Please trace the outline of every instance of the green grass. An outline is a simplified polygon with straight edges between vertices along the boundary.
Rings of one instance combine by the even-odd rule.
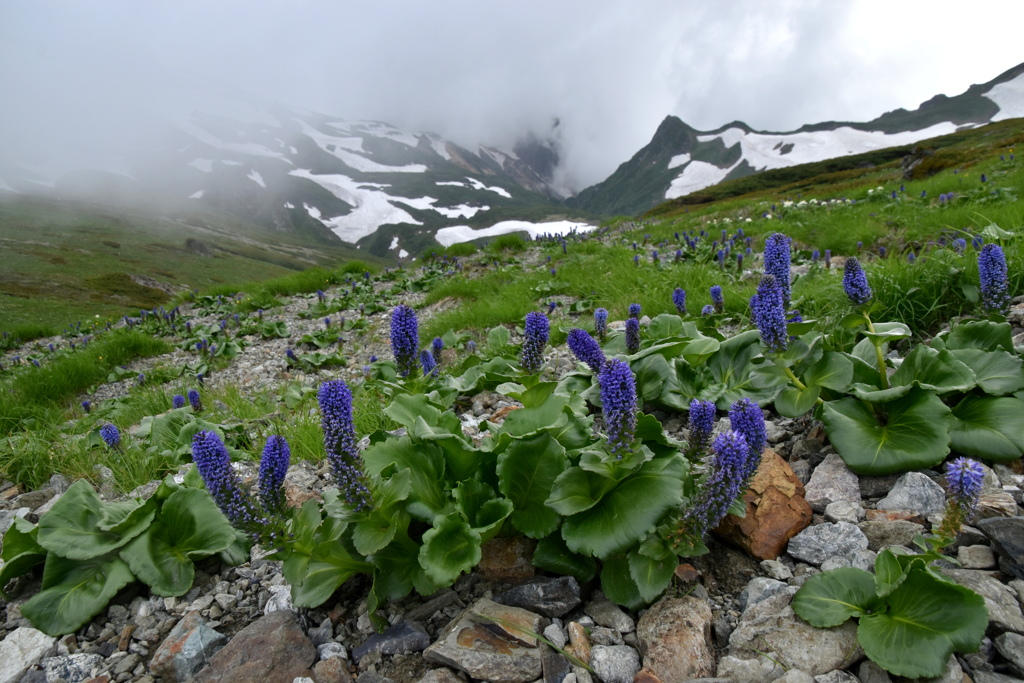
[[[18,348],[23,344],[38,339],[53,336],[58,333],[54,327],[46,323],[30,322],[25,322],[13,326],[9,329],[4,330],[4,335],[0,336],[0,350],[4,350]]]

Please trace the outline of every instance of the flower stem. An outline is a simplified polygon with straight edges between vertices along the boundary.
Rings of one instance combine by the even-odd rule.
[[[879,371],[882,389],[890,389],[884,357],[881,346],[885,342],[879,341],[874,337],[870,337],[875,350]],[[865,311],[864,316],[869,332],[875,333],[875,328],[868,314]]]

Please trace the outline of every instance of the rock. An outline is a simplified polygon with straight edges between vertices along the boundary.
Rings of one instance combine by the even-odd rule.
[[[331,641],[317,646],[317,656],[319,660],[324,660],[334,658],[339,658],[348,660],[348,652],[343,644]]]
[[[206,626],[198,611],[190,611],[178,622],[156,650],[150,662],[150,673],[177,681],[185,681],[191,679],[227,641],[225,636]]]
[[[850,554],[859,549],[866,549],[869,543],[867,538],[857,526],[844,522],[826,523],[810,527],[793,537],[789,542],[787,550],[790,555],[813,565],[819,565],[828,558]]]
[[[1016,675],[1020,676],[1024,676],[1024,636],[1011,632],[1007,632],[995,638],[994,643],[996,648],[1001,655],[1006,658],[1013,668]]]
[[[781,581],[765,577],[754,577],[747,585],[739,595],[738,608],[742,612],[769,597],[791,589],[789,585]]]
[[[892,679],[886,670],[871,660],[865,659],[860,665],[857,671],[857,677],[861,683],[892,683]]]
[[[594,599],[584,606],[584,613],[591,617],[597,624],[614,629],[622,633],[627,633],[635,630],[635,622],[629,615],[599,592],[595,592]]]
[[[103,660],[102,656],[95,654],[78,653],[44,658],[41,663],[48,682],[52,682],[62,678],[65,683],[81,683],[93,677],[94,670],[98,667]]]
[[[542,655],[542,663],[543,679],[544,683],[562,683],[570,673],[572,669],[570,662],[560,654],[547,648]]]
[[[431,669],[422,676],[417,683],[463,683],[463,681],[454,674],[450,669],[444,668],[438,668],[436,669]]]
[[[493,598],[496,602],[537,612],[548,617],[561,617],[580,604],[580,587],[577,580],[569,575],[555,578],[540,578],[515,587],[500,594]]]
[[[257,680],[276,681],[289,681],[299,676],[308,676],[316,655],[316,650],[296,621],[294,613],[290,611],[277,611],[260,618],[242,630],[211,658],[208,664],[195,678],[196,683],[240,683]]]
[[[812,679],[817,683],[861,683],[856,676],[848,672],[839,670],[836,670],[831,672],[813,677]]]
[[[1019,515],[1019,510],[1015,499],[1011,493],[1001,491],[983,491],[980,497],[975,517],[976,520],[1003,517],[1013,517]]]
[[[289,585],[273,585],[268,588],[271,596],[264,608],[264,614],[268,615],[276,611],[294,612],[294,608],[291,597],[291,590]]]
[[[869,509],[865,511],[867,521],[910,521],[919,524],[924,525],[926,521],[925,517],[910,511],[902,510],[879,510]]]
[[[590,665],[599,678],[605,683],[632,683],[634,677],[641,667],[639,654],[631,647],[624,645],[605,646],[599,645],[593,648]]]
[[[312,672],[315,683],[348,683],[353,680],[352,674],[349,669],[348,662],[340,656],[319,661],[313,667]]]
[[[858,527],[868,539],[868,549],[877,552],[886,546],[899,545],[912,547],[913,538],[917,535],[923,533],[925,529],[922,525],[903,520],[893,521],[874,520],[859,523]]]
[[[882,510],[908,510],[926,517],[931,514],[941,512],[945,506],[945,493],[941,486],[921,472],[908,472],[898,479],[889,494],[877,503],[876,508]]]
[[[586,628],[578,622],[573,621],[568,624],[567,630],[571,647],[571,652],[574,656],[585,664],[589,664],[591,653],[591,643]]]
[[[997,563],[995,555],[991,548],[985,545],[972,545],[968,546],[960,546],[957,550],[957,558],[963,569],[988,569],[996,567]]]
[[[867,549],[859,549],[849,554],[832,557],[827,558],[820,566],[821,571],[829,571],[833,569],[844,567],[852,567],[862,569],[866,571],[873,571],[875,562],[877,555],[874,551]]]
[[[56,639],[43,633],[35,628],[21,627],[9,633],[0,643],[0,683],[13,683],[18,680],[27,669],[35,665],[45,656],[52,652],[56,643]]]
[[[691,596],[681,597],[664,597],[649,608],[637,624],[637,635],[645,669],[665,683],[678,683],[689,679],[716,675],[715,652],[711,639],[711,625],[713,616],[708,602]]]
[[[941,568],[940,571],[958,584],[968,588],[982,596],[989,614],[988,635],[1009,631],[1024,634],[1024,617],[1014,591],[984,571],[961,569],[951,569]]]
[[[799,459],[818,454],[822,450],[822,445],[817,439],[802,439],[795,442],[792,446],[790,452],[791,459]]]
[[[862,498],[857,475],[850,470],[840,456],[836,453],[830,453],[814,470],[810,479],[805,487],[804,497],[815,512],[822,513],[829,504],[840,501],[844,501],[858,507]]]
[[[24,518],[32,511],[26,507],[9,510],[0,510],[0,548],[2,548],[2,537],[14,523],[14,519],[19,517]]]
[[[422,621],[426,620],[439,611],[449,606],[457,604],[461,607],[466,606],[459,601],[458,595],[454,590],[446,589],[437,594],[425,603],[410,609],[405,613],[405,618],[412,621]]]
[[[57,491],[50,488],[43,488],[34,491],[30,491],[20,495],[13,499],[11,506],[17,508],[26,507],[31,511],[36,510],[53,498]]]
[[[780,561],[776,560],[765,560],[760,563],[761,569],[771,578],[781,581],[786,581],[793,576],[791,569]]]
[[[818,675],[845,668],[862,658],[863,653],[857,643],[857,624],[851,619],[838,627],[829,629],[816,629],[797,617],[790,606],[792,596],[788,593],[782,593],[765,599],[747,610],[729,639],[729,655],[745,659],[774,660],[814,675]],[[718,675],[726,676],[720,662]],[[760,680],[773,680],[777,675]]]
[[[481,545],[481,559],[475,571],[488,580],[506,583],[517,583],[532,578],[536,572],[532,560],[533,553],[537,542],[529,538],[495,537]]]
[[[826,506],[824,513],[825,520],[831,522],[836,522],[843,521],[856,524],[864,518],[865,512],[859,504],[841,500],[833,502]]]
[[[799,669],[791,668],[782,676],[776,679],[776,683],[815,683],[816,678],[805,672]]]
[[[992,672],[979,671],[975,671],[973,675],[973,683],[1021,683],[1021,679],[1014,677]]]
[[[379,652],[384,655],[405,654],[422,651],[430,645],[430,637],[424,627],[417,622],[402,620],[387,629],[382,633],[376,633],[372,635],[361,645],[352,651],[353,658],[357,663],[366,655],[372,652]]]
[[[763,454],[761,463],[744,497],[746,512],[744,519],[729,514],[713,532],[761,560],[777,558],[791,538],[809,525],[813,516],[810,506],[803,497],[804,488],[787,463],[773,450],[768,449]]]
[[[897,474],[874,476],[859,476],[859,485],[862,498],[873,498],[885,495],[890,492],[893,488],[900,475]]]
[[[479,614],[488,612],[496,608],[514,617],[516,623],[534,623],[533,632],[538,630],[540,617],[519,608],[501,605],[482,598],[449,623],[435,642],[424,651],[424,658],[428,661],[464,671],[471,677],[491,681],[501,681],[507,683],[522,683],[535,680],[543,673],[540,648],[525,646],[520,639],[522,634],[510,638],[504,629],[494,629],[495,623],[478,623]]]
[[[1007,567],[1017,578],[1024,579],[1024,517],[1011,517],[1007,518],[991,518],[980,521],[976,525],[991,541],[994,549],[998,554],[1007,560]]]
[[[718,674],[720,678],[731,683],[763,683],[775,680],[784,674],[784,669],[774,662],[766,658],[758,658],[744,659],[730,655],[726,655],[719,660],[718,667]]]
[[[564,648],[568,641],[566,636],[562,628],[556,624],[551,624],[545,628],[543,632],[544,637],[556,648]]]

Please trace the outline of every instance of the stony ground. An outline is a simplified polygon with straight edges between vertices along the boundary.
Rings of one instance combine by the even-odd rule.
[[[871,567],[876,553],[885,547],[904,546],[939,522],[944,497],[940,472],[926,471],[887,477],[861,477],[851,472],[830,446],[819,423],[768,415],[770,448],[747,496],[747,518],[724,524],[709,541],[710,553],[680,566],[672,589],[649,609],[633,614],[605,600],[596,582],[580,586],[574,579],[532,574],[529,543],[499,539],[488,544],[480,568],[434,596],[412,596],[386,606],[390,629],[378,635],[366,612],[367,581],[352,579],[321,609],[294,609],[279,563],[259,558],[234,568],[210,560],[200,566],[192,590],[177,599],[152,596],[137,584],[124,590],[91,624],[58,640],[35,631],[18,608],[39,589],[38,578],[11,584],[13,599],[0,604],[0,681],[229,681],[449,683],[472,680],[560,683],[688,681],[878,683],[895,680],[863,656],[856,643],[854,623],[830,630],[814,629],[795,616],[789,605],[794,591],[816,572],[842,566]],[[1024,680],[1024,511],[1020,508],[1024,474],[1019,462],[986,470],[985,492],[975,525],[964,530],[951,550],[961,565],[944,568],[949,577],[983,595],[990,613],[989,630],[979,652],[951,658],[945,681],[988,683]],[[370,354],[387,357],[387,313],[377,313],[365,333],[345,340],[351,365],[337,373],[305,377],[284,363],[289,340],[252,340],[241,357],[209,380],[215,385],[232,383],[249,392],[295,380],[314,382],[339,374],[355,381]],[[56,475],[45,489],[26,492],[0,481],[0,532],[17,516],[35,520],[57,500],[69,483]],[[468,398],[462,419],[468,436],[476,436],[480,420],[499,420],[517,404],[507,397],[487,392]],[[325,465],[294,464],[287,480],[292,495],[310,495],[330,484]],[[266,313],[266,320],[285,319],[296,338],[322,324],[297,317],[309,301],[298,299]],[[565,348],[549,349],[547,369],[554,376],[575,367]],[[655,411],[671,436],[686,438],[684,417]],[[187,362],[188,354],[176,352],[169,357],[139,361],[130,368],[143,373],[155,363]],[[126,392],[128,381],[99,387],[94,402]],[[451,303],[420,310],[421,319]],[[418,305],[423,298],[411,294],[403,303]]]

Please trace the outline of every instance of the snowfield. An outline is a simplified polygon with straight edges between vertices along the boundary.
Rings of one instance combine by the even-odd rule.
[[[381,225],[405,223],[416,225],[422,224],[405,211],[393,205],[391,201],[399,201],[412,202],[417,201],[391,196],[378,189],[388,185],[358,182],[341,174],[316,175],[304,168],[290,171],[290,175],[311,180],[354,208],[349,214],[324,219],[314,207],[306,206],[307,211],[314,218],[320,220],[343,241],[354,243],[360,239],[375,232]]]
[[[488,228],[474,229],[468,226],[455,226],[443,228],[438,231],[435,238],[442,246],[447,247],[457,243],[465,242],[484,237],[490,237],[515,232],[527,232],[533,237],[546,234],[563,235],[574,230],[581,233],[593,230],[596,226],[568,221],[559,221],[544,223],[535,223],[513,220],[500,222]]]
[[[991,120],[999,121],[1024,115],[1024,73],[1010,81],[994,85],[984,96],[996,103],[1000,110]]]

